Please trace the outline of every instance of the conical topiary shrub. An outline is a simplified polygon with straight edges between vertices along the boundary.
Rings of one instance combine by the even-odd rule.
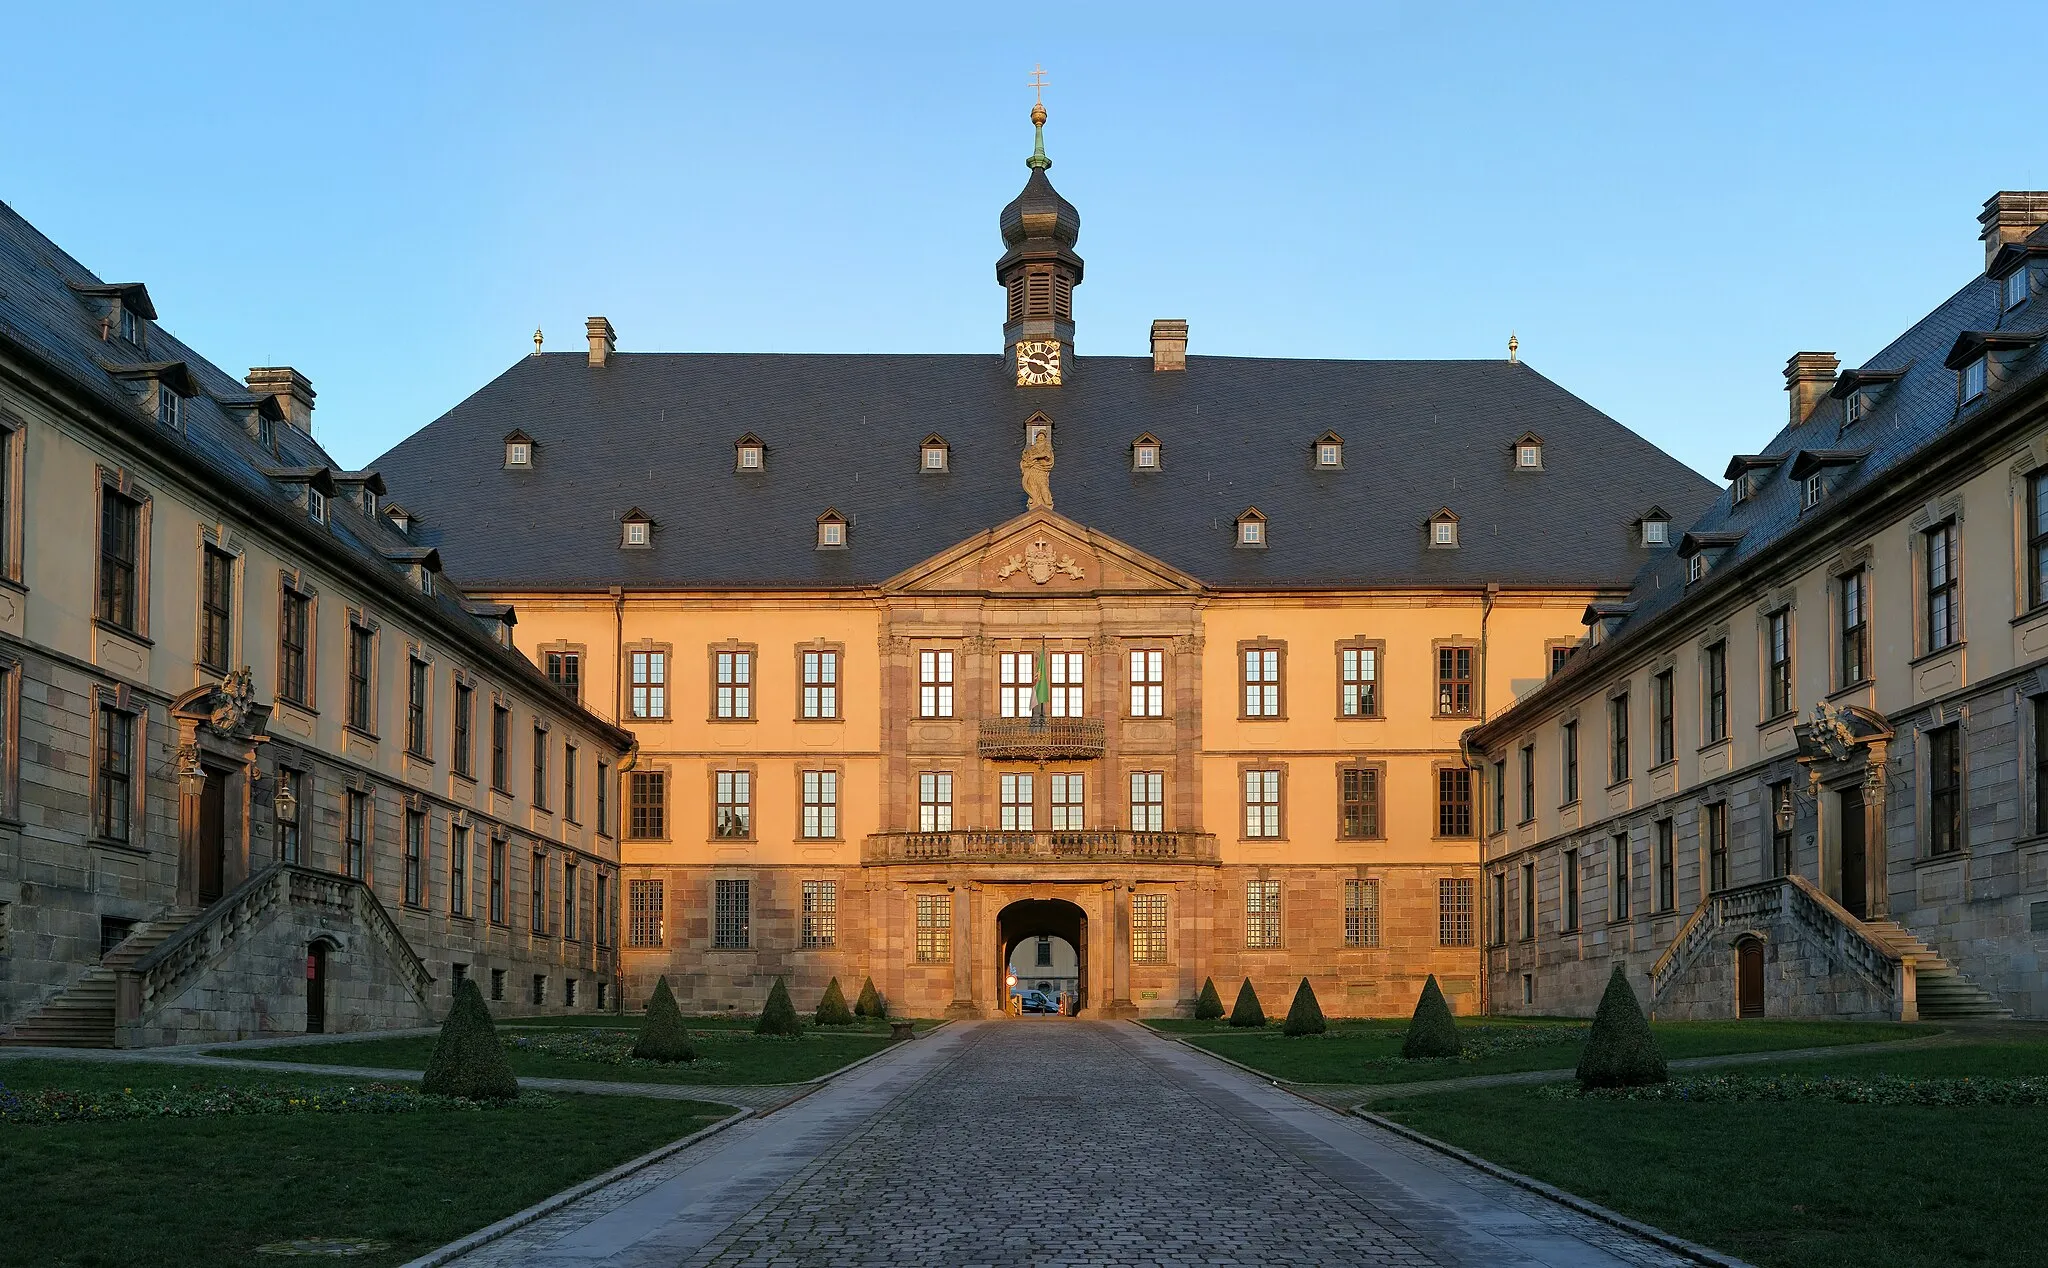
[[[1204,986],[1195,1006],[1194,1017],[1199,1020],[1215,1020],[1224,1017],[1224,1010],[1212,978],[1205,979]]]
[[[792,1036],[800,1035],[802,1028],[801,1023],[790,999],[784,978],[777,976],[753,1032],[759,1035]]]
[[[835,976],[830,980],[815,1014],[817,1025],[840,1026],[852,1024],[854,1018],[846,1002],[838,980]]]
[[[886,1016],[886,1007],[875,987],[871,977],[865,979],[855,1006],[855,1014],[859,1017],[880,1019]]]
[[[1408,1059],[1450,1057],[1458,1055],[1462,1047],[1453,1017],[1435,977],[1432,973],[1427,979],[1405,1036],[1401,1055]]]
[[[697,1054],[666,978],[658,977],[656,986],[650,998],[638,1037],[632,1052],[634,1057],[671,1063],[693,1061]]]
[[[1230,1025],[1234,1027],[1264,1027],[1268,1021],[1248,976],[1243,982],[1230,1017]]]
[[[1327,1031],[1327,1023],[1308,978],[1303,976],[1283,1025],[1283,1033],[1288,1036],[1320,1035]]]
[[[486,1004],[474,980],[466,978],[456,986],[453,1002],[425,1071],[422,1086],[423,1092],[481,1100],[504,1100],[518,1097],[520,1089],[507,1061]]]
[[[1666,1082],[1668,1076],[1665,1061],[1644,1014],[1620,964],[1616,963],[1597,1009],[1576,1073],[1582,1087],[1624,1087]]]

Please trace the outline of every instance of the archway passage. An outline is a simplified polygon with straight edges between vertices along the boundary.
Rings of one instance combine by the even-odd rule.
[[[1737,943],[1737,1009],[1739,1018],[1761,1018],[1764,1014],[1764,949],[1762,941],[1754,937],[1745,937]]]
[[[1088,953],[1086,913],[1077,905],[1058,899],[1028,899],[1009,904],[999,912],[996,920],[1001,953],[996,958],[998,980],[995,999],[1006,1006],[1009,992],[1007,974],[1014,955],[1024,948],[1026,963],[1034,962],[1039,938],[1062,940],[1074,951],[1070,1011],[1077,1012],[1087,1006]],[[1020,972],[1020,988],[1030,979]]]

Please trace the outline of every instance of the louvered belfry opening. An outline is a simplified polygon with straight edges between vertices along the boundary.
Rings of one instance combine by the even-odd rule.
[[[1053,313],[1053,276],[1049,270],[1033,270],[1027,276],[1025,317],[1051,317]]]

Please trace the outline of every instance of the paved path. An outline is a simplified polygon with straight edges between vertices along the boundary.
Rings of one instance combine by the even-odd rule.
[[[1364,1122],[1326,1109],[1130,1024],[1044,1021],[957,1024],[869,1063],[771,1115],[751,1120],[589,1196],[459,1260],[467,1268],[641,1268],[707,1265],[1198,1265],[1283,1264],[1472,1265],[1526,1268],[1687,1262],[1653,1245]]]

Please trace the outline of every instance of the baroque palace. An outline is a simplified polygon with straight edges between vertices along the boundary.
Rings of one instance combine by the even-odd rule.
[[[687,1009],[755,1008],[777,974],[807,1003],[836,975],[850,992],[868,975],[902,1014],[986,1015],[1005,1007],[1007,975],[1071,979],[1067,998],[1088,1016],[1185,1011],[1209,976],[1227,993],[1244,976],[1275,1006],[1307,975],[1333,1014],[1405,1014],[1433,971],[1460,1012],[1482,1008],[1481,782],[1460,737],[1549,674],[1581,636],[1586,606],[1614,603],[1714,496],[1714,486],[1510,356],[1504,362],[1283,360],[1189,356],[1186,321],[1153,322],[1150,358],[1078,356],[1079,215],[1048,181],[1041,109],[1027,184],[999,216],[1002,352],[985,356],[621,354],[607,319],[589,319],[587,353],[534,353],[379,460],[408,544],[444,552],[469,589],[518,608],[517,644],[567,695],[632,730],[641,747],[621,785],[622,975],[632,1004],[665,973]]]

